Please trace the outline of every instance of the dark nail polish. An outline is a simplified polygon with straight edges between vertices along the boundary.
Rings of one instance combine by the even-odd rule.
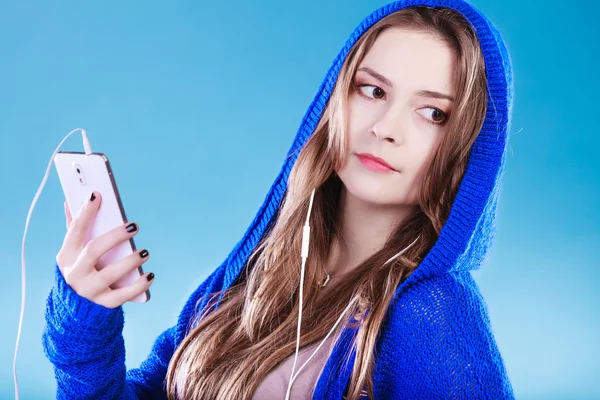
[[[149,252],[145,249],[143,250],[139,253],[139,254],[141,258],[144,258],[148,256]]]
[[[133,232],[137,230],[137,225],[134,223],[130,223],[126,228],[127,232]]]
[[[94,201],[96,197],[94,193],[92,191],[90,198],[89,197],[90,201]]]
[[[154,273],[149,273],[151,274],[147,275],[147,281],[151,281],[154,277],[155,276]]]

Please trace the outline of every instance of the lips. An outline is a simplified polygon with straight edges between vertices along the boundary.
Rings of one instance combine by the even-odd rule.
[[[378,172],[399,172],[391,166],[384,160],[371,154],[367,153],[357,153],[356,155],[363,165],[372,170]]]

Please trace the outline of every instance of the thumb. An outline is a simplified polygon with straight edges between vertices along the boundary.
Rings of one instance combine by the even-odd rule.
[[[70,213],[69,208],[66,201],[64,203],[64,209],[66,217],[66,221],[67,229],[69,229],[72,219],[72,217]]]

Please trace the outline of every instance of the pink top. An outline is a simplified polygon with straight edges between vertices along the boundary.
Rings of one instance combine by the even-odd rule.
[[[290,393],[290,400],[304,400],[311,399],[320,374],[327,361],[327,357],[333,345],[334,334],[327,339],[323,345],[311,360],[299,373],[292,386]],[[277,365],[266,375],[258,386],[253,395],[252,400],[283,400],[287,391],[294,359],[294,353]],[[321,339],[315,343],[300,348],[298,354],[298,359],[296,365],[296,373],[321,343]],[[182,387],[184,382],[180,382],[177,386],[178,390],[178,398],[183,398]],[[358,398],[363,399],[368,399],[365,389]]]
[[[327,361],[327,357],[333,344],[334,335],[331,335],[311,360],[300,372],[294,381],[290,393],[290,400],[304,400],[312,398],[312,393],[324,366]],[[251,400],[283,400],[287,391],[294,359],[295,353],[285,359],[277,365],[269,372],[258,386]],[[296,373],[321,343],[321,339],[315,343],[299,348],[295,370]]]

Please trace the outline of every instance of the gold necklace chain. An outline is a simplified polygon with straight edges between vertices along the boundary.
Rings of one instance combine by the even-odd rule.
[[[330,276],[327,272],[326,275],[321,284],[321,287],[325,287],[329,281],[330,280]]]

